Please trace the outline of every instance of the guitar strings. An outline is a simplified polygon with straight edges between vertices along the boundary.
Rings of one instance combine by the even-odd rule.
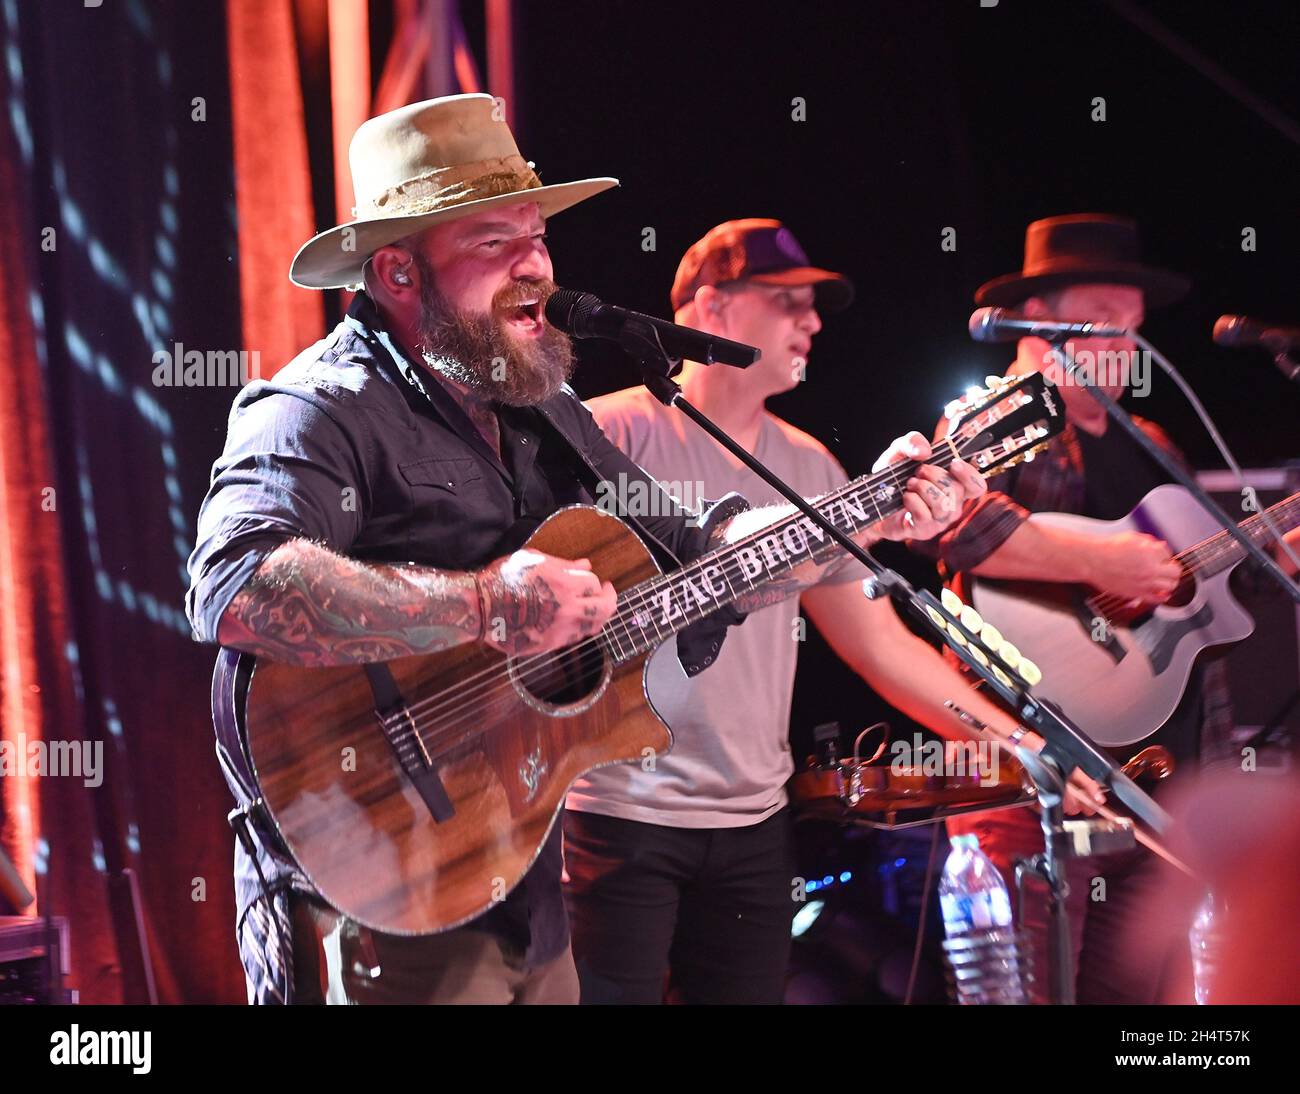
[[[619,595],[619,605],[614,614],[600,632],[566,648],[570,652],[603,638],[612,624],[622,624],[624,637],[634,650],[638,635],[632,631],[630,616],[652,604],[661,587],[678,580],[699,565],[698,560],[676,571],[651,577]],[[744,585],[734,549],[746,546],[769,534],[769,529],[763,528],[724,546],[733,556],[712,565],[737,568],[728,577],[735,576]],[[523,677],[534,662],[551,658],[562,651],[544,651],[517,659],[513,664],[515,677]],[[893,465],[904,469],[897,473],[890,468],[894,488],[911,476],[912,470],[921,465],[908,461],[912,466]],[[393,716],[397,721],[409,714],[423,709],[440,697],[436,696],[408,706],[404,713]],[[476,678],[499,673],[502,666],[494,665],[466,678],[465,683],[472,683]],[[462,692],[456,695],[454,701],[459,702],[468,696]],[[662,640],[665,636],[656,634],[656,638]],[[803,564],[804,559],[794,565]],[[864,483],[859,489],[866,489]]]
[[[610,648],[607,625],[596,635],[558,651],[549,651],[523,658],[505,666],[493,665],[466,679],[466,684],[488,677],[493,678],[467,692],[458,692],[454,695],[436,695],[410,705],[386,720],[399,722],[418,713],[425,717],[412,720],[418,730],[433,726],[439,707],[462,706],[466,700],[480,697],[485,688],[502,683],[511,675],[522,685],[542,673],[554,670],[559,658],[591,651],[591,647],[602,643],[619,662],[630,659],[628,654]],[[630,609],[635,613],[644,609],[657,593],[644,590],[670,584],[696,565],[649,579],[626,593],[639,592],[623,601],[609,623],[619,623],[623,629],[623,636],[635,655],[641,652],[636,641],[644,638],[644,632],[632,633],[627,616]],[[875,479],[891,477],[895,486],[906,479],[918,465],[909,460],[876,473]],[[731,547],[743,546],[771,532],[766,527],[726,546]],[[731,576],[744,576],[728,574],[728,567],[740,565],[734,559],[718,564],[734,594]],[[816,549],[811,557],[834,550],[838,545],[832,542]],[[945,459],[952,462],[949,451],[931,462],[938,464]],[[991,448],[999,455],[1007,442],[999,442]],[[665,640],[656,628],[655,640],[650,648]],[[785,569],[792,569],[806,560],[788,563]],[[512,687],[506,694],[514,695]],[[847,493],[842,487],[837,493]]]
[[[1173,595],[1177,593],[1199,571],[1240,551],[1240,546],[1225,529],[1173,555],[1173,560],[1179,563],[1182,573]],[[1103,594],[1087,599],[1087,604],[1102,616],[1125,609],[1132,602],[1116,594]],[[1282,511],[1300,507],[1300,495],[1294,495],[1269,508],[1267,512],[1273,517]],[[1247,534],[1253,536],[1264,523],[1260,513],[1244,520],[1240,527]],[[1208,550],[1202,558],[1196,556]]]
[[[388,720],[400,722],[409,718],[410,727],[425,741],[426,732],[435,743],[447,722],[438,718],[441,709],[452,705],[461,706],[469,699],[491,702],[481,694],[495,684],[504,696],[513,699],[515,690],[504,686],[512,675],[520,684],[555,669],[561,657],[587,658],[602,643],[617,660],[629,660],[627,653],[620,655],[608,647],[609,624],[598,634],[560,651],[546,651],[503,666],[493,666],[468,678],[467,682],[493,677],[468,692],[459,692],[453,696],[433,696],[411,705]],[[703,569],[698,561],[670,574],[648,579],[627,593],[636,593],[622,602],[610,622],[621,625],[624,638],[635,654],[639,652],[637,640],[645,637],[631,632],[628,614],[640,611],[653,600],[658,588],[678,580],[691,568]],[[858,491],[890,481],[895,488],[922,465],[910,459],[885,468],[871,476],[871,483],[862,483]],[[732,576],[743,577],[733,551],[731,558],[712,564],[720,568],[733,594]],[[761,529],[727,546],[733,548],[744,546],[770,533],[770,529]],[[943,467],[952,461],[950,448],[928,462]],[[812,558],[838,545],[832,542],[814,550]],[[999,456],[1009,442],[1003,441],[991,446]],[[656,629],[655,645],[665,639]],[[787,565],[786,570],[802,564],[800,560]],[[844,487],[834,493],[849,493]],[[734,575],[728,572],[733,566],[737,568]]]

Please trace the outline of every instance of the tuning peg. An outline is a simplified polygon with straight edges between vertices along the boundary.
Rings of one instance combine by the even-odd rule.
[[[950,615],[955,616],[964,628],[972,634],[979,635],[984,626],[983,620],[979,614],[973,607],[964,604],[958,596],[950,589],[944,587],[941,591],[940,597],[943,607]]]
[[[1036,686],[1042,681],[1042,673],[1038,666],[1032,661],[1027,658],[1022,658],[1017,671],[1021,677],[1031,687]]]
[[[997,651],[999,658],[1010,668],[1014,671],[1017,670],[1022,658],[1019,650],[1012,643],[1004,641],[1002,645]]]
[[[980,632],[981,641],[994,652],[997,653],[1002,645],[1004,640],[999,630],[991,623],[985,622]]]

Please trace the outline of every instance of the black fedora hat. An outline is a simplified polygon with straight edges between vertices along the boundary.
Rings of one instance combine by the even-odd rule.
[[[1186,294],[1191,280],[1173,272],[1142,264],[1136,223],[1128,218],[1104,214],[1086,213],[1051,217],[1031,222],[1026,231],[1023,268],[1019,272],[1001,276],[981,285],[974,297],[980,306],[1014,306],[1035,295],[1077,284],[1122,284],[1142,289],[1146,306],[1169,304]]]

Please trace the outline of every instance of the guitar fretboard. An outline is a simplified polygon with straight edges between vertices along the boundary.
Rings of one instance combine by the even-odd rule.
[[[1245,549],[1225,529],[1174,556],[1186,572],[1213,575],[1239,562],[1245,555]],[[1281,532],[1285,533],[1300,524],[1300,494],[1295,494],[1264,510]],[[1255,543],[1268,542],[1272,535],[1261,513],[1257,513],[1237,525]]]
[[[704,556],[674,572],[649,579],[621,593],[617,608],[601,632],[600,640],[615,661],[622,662],[648,652],[680,630],[773,581],[808,561],[823,563],[844,549],[802,512],[797,512]],[[946,468],[956,455],[950,446],[923,462],[907,460],[854,480],[815,501],[814,508],[838,530],[851,536],[901,509],[907,480],[925,463]],[[1023,437],[1013,437],[985,449],[996,460],[1026,443]]]

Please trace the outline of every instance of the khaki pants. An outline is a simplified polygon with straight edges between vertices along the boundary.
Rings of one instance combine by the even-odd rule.
[[[530,969],[522,964],[522,953],[491,933],[465,927],[434,935],[407,937],[371,932],[329,908],[296,893],[290,899],[293,928],[295,1002],[302,1004],[577,1004],[578,981],[570,949],[545,965]]]

